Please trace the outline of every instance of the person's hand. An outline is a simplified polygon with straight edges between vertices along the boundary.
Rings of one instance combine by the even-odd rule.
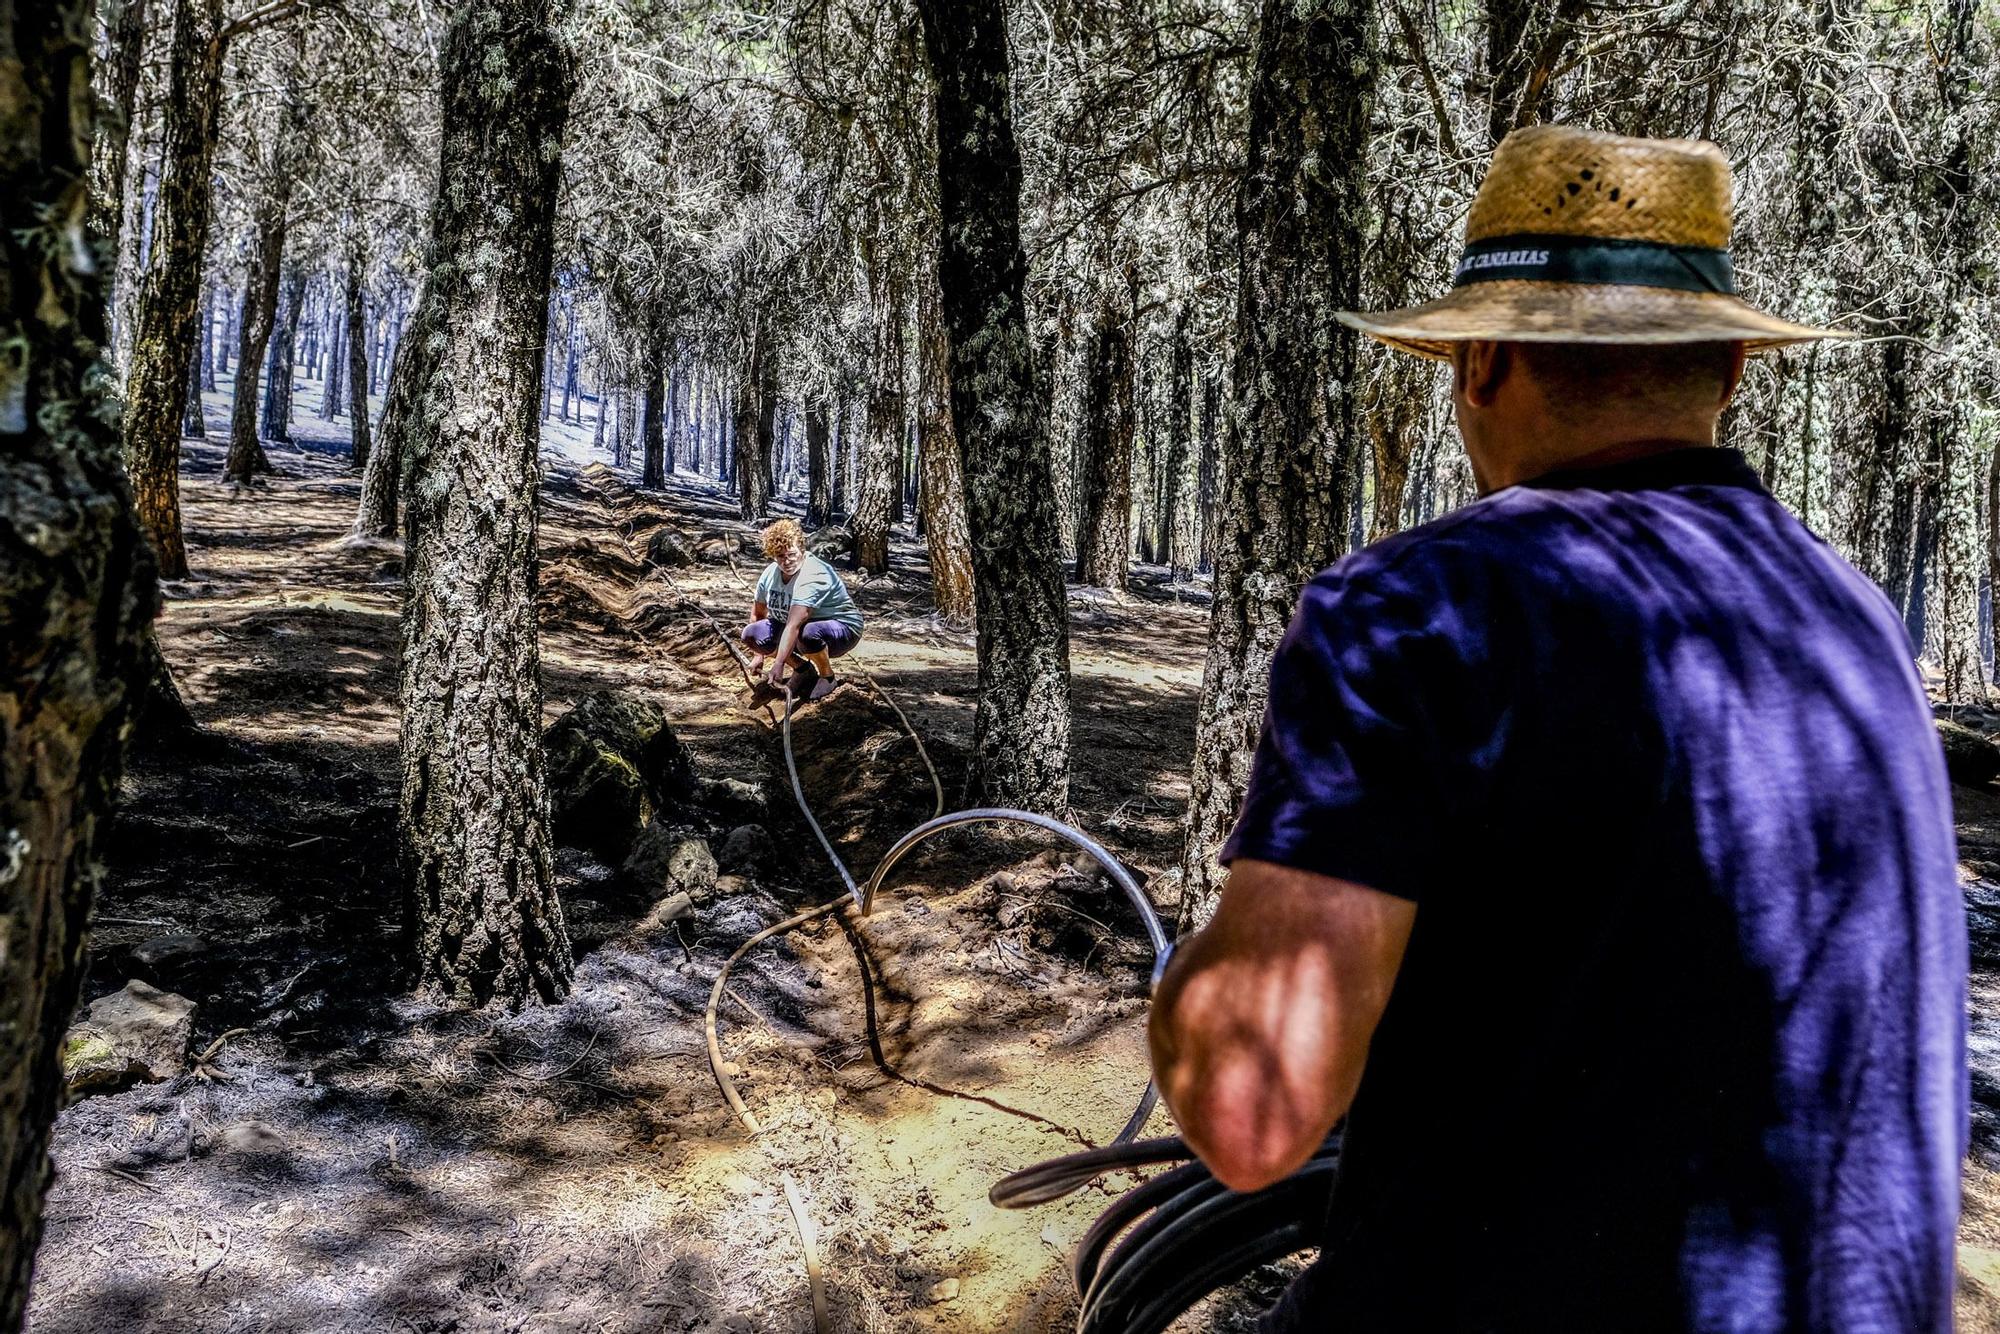
[[[775,687],[783,685],[786,675],[785,663],[773,660],[767,673],[767,678],[770,684]]]

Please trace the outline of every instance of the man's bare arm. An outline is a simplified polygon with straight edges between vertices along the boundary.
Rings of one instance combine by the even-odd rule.
[[[1272,1184],[1301,1167],[1350,1105],[1359,1082],[1369,1045],[1399,970],[1417,910],[1415,903],[1345,881],[1255,860],[1236,861],[1214,921],[1183,944],[1154,998],[1149,1033],[1156,1079],[1184,1138],[1225,1185],[1245,1192]]]
[[[774,683],[789,662],[803,627],[809,621],[811,608],[805,604],[794,604],[789,611],[787,621],[773,655],[771,672]]]

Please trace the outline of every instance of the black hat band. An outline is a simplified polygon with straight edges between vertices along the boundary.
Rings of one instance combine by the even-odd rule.
[[[1525,280],[1576,284],[1645,286],[1734,296],[1736,291],[1730,254],[1727,249],[1681,246],[1642,240],[1535,234],[1520,234],[1483,239],[1467,246],[1456,268],[1454,288],[1478,282]]]

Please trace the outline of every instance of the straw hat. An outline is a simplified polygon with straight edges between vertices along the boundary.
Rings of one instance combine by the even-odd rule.
[[[1732,223],[1732,184],[1728,163],[1718,146],[1704,141],[1631,138],[1566,126],[1544,125],[1514,131],[1501,142],[1467,216],[1466,240],[1451,293],[1423,305],[1382,313],[1339,312],[1340,320],[1403,351],[1448,360],[1453,343],[1474,340],[1648,344],[1740,340],[1754,353],[1800,341],[1853,335],[1792,323],[1758,310],[1737,297],[1728,245]]]

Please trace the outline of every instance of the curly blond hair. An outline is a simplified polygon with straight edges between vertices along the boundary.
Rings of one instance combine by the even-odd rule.
[[[775,560],[794,547],[804,550],[805,535],[799,523],[792,518],[783,518],[767,526],[761,533],[762,550],[768,558]]]

